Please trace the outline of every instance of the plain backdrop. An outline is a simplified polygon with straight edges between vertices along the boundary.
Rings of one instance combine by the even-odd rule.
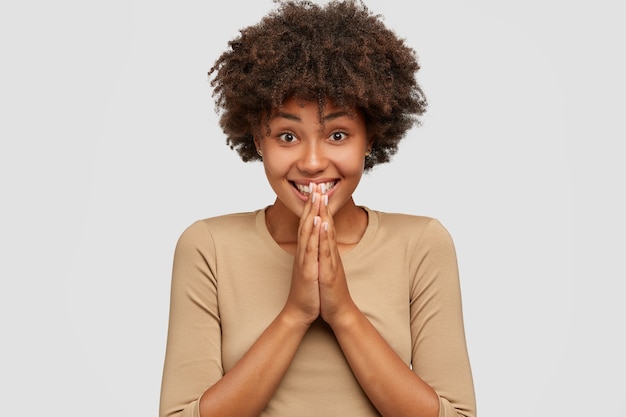
[[[47,2],[38,0],[0,4],[0,211],[0,415],[156,416],[165,346],[172,254],[178,236],[193,220],[230,212],[253,210],[272,203],[273,196],[259,163],[244,164],[227,146],[217,123],[206,72],[230,40],[274,6],[270,0],[193,1],[129,0]],[[623,42],[626,32],[617,1],[536,0],[518,1],[436,1],[369,0],[366,4],[417,51],[422,67],[418,77],[431,104],[422,126],[409,132],[394,160],[365,176],[355,195],[356,202],[377,209],[438,217],[455,239],[461,274],[466,330],[480,417],[577,416],[619,415],[626,386],[623,288],[625,243],[624,162],[626,71]]]

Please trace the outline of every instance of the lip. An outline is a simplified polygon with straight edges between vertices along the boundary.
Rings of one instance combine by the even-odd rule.
[[[312,183],[316,184],[320,184],[330,182],[334,182],[335,184],[332,189],[325,194],[330,199],[334,193],[338,186],[341,180],[335,179],[337,178],[331,179],[322,178],[324,179],[308,180],[289,181],[291,187],[294,192],[299,199],[304,202],[308,201],[308,196],[301,193],[293,184],[304,185],[308,185]]]

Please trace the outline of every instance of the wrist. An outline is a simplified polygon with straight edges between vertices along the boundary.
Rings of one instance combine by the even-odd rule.
[[[278,315],[276,319],[282,325],[286,327],[295,332],[299,331],[306,332],[315,318],[310,315],[295,310],[285,306]]]
[[[334,333],[342,332],[349,329],[353,328],[363,316],[363,314],[354,303],[350,303],[350,305],[343,308],[341,310],[327,316],[324,319],[332,329]]]

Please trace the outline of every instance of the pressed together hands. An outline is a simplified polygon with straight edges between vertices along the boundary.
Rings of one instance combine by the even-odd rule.
[[[351,311],[357,309],[349,293],[344,270],[339,253],[333,218],[328,205],[328,195],[324,193],[323,186],[311,183],[310,188],[310,194],[301,216],[298,231],[298,238],[293,268],[291,287],[285,307],[285,312],[292,312],[307,325],[311,323],[320,316],[325,321],[332,327],[343,317],[347,317]]]
[[[320,316],[331,327],[344,355],[360,385],[381,415],[398,417],[415,414],[425,417],[436,417],[439,413],[438,397],[430,387],[407,367],[360,311],[350,296],[343,266],[341,261],[333,217],[328,205],[328,197],[320,185],[312,184],[309,196],[300,219],[290,290],[283,310],[233,368],[203,394],[200,403],[200,413],[201,417],[223,415],[258,416],[269,402],[290,364],[310,325]]]

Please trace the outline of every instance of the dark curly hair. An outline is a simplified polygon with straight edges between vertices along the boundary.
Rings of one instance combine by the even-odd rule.
[[[274,1],[280,5],[255,25],[240,30],[239,36],[229,42],[229,47],[217,60],[208,73],[216,102],[216,112],[221,113],[220,125],[227,137],[227,144],[238,152],[244,161],[259,160],[252,137],[260,126],[262,114],[268,115],[272,109],[279,108],[287,98],[294,97],[319,102],[321,118],[326,99],[339,106],[352,107],[361,111],[365,118],[368,135],[373,144],[371,155],[365,159],[365,171],[377,164],[386,163],[397,150],[399,142],[413,125],[420,123],[419,117],[426,111],[427,101],[415,77],[419,67],[415,51],[382,23],[380,15],[373,15],[363,3],[354,0],[332,1],[324,6],[317,5],[309,1]]]

